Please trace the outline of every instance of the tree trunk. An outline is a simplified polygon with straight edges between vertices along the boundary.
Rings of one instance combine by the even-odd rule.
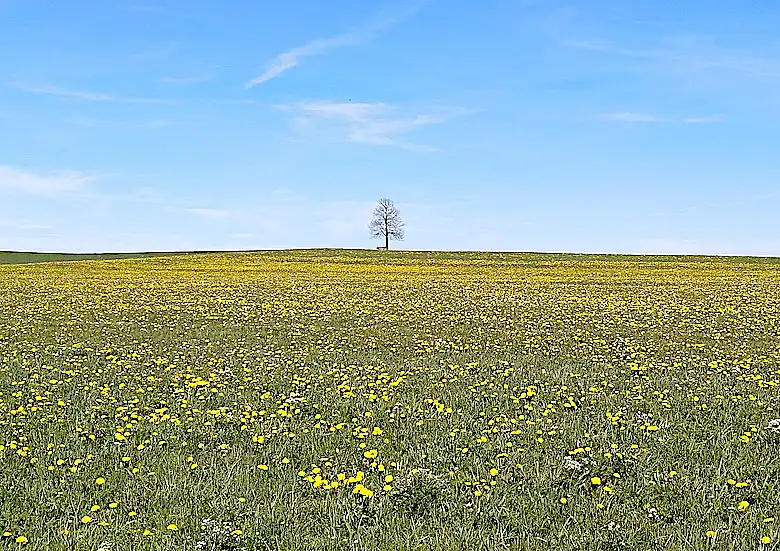
[[[388,230],[385,234],[385,249],[388,250],[389,250],[389,232]]]

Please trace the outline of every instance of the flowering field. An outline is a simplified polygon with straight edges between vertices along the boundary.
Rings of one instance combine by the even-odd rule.
[[[780,421],[780,350],[780,262],[763,259],[732,259],[323,251],[299,251],[0,266],[0,548],[135,550],[146,549],[773,549],[780,539]]]

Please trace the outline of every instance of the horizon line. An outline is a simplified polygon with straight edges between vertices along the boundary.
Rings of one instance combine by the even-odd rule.
[[[472,253],[495,254],[535,255],[602,256],[657,257],[695,258],[734,258],[757,259],[780,259],[780,254],[776,255],[729,254],[709,253],[686,254],[670,253],[594,252],[583,252],[565,250],[549,251],[490,249],[400,249],[379,250],[375,247],[282,247],[262,249],[218,249],[119,251],[82,252],[40,251],[0,250],[0,254],[81,256],[121,255],[190,255],[205,254],[250,253],[308,251],[371,251],[384,254],[391,252],[424,253],[448,253],[457,254]],[[0,266],[5,265],[0,261]]]

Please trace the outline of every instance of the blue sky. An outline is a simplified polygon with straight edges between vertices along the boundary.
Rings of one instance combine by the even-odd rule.
[[[777,150],[780,113],[780,3],[703,0],[676,1],[436,0],[223,1],[209,0],[0,0],[0,249],[60,251],[242,249],[301,247],[373,247],[367,228],[375,201],[384,195],[395,200],[408,226],[403,248],[780,255],[780,155]]]

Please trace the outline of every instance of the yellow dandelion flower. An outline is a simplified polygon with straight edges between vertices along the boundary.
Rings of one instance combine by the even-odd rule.
[[[365,452],[364,453],[364,457],[368,459],[374,459],[376,458],[378,454],[378,450],[376,449],[372,449]]]

